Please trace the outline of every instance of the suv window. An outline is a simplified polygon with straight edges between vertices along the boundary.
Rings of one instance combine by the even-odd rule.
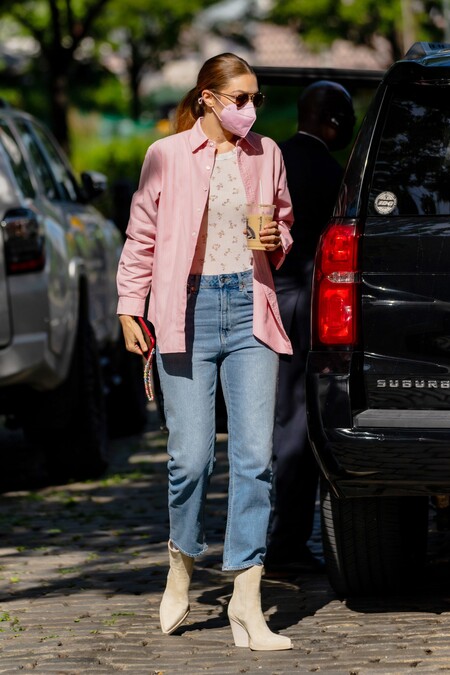
[[[36,171],[40,177],[47,197],[52,200],[62,199],[66,201],[79,201],[74,179],[62,160],[54,144],[43,128],[29,121],[21,121],[17,121],[17,125],[32,157],[34,166]]]
[[[31,180],[22,152],[11,130],[5,121],[0,121],[0,141],[9,159],[10,163],[12,169],[20,189],[25,197],[32,198],[36,195]]]
[[[16,120],[16,125],[20,131],[21,137],[31,159],[34,172],[39,178],[46,197],[51,200],[58,200],[58,191],[56,183],[49,166],[45,160],[40,149],[37,144],[36,140],[30,130],[27,123],[22,121]]]
[[[74,179],[61,158],[55,145],[50,137],[43,128],[35,124],[31,124],[33,131],[44,148],[50,163],[52,171],[60,188],[63,195],[63,199],[70,201],[78,201],[78,196]]]
[[[450,211],[450,104],[449,87],[418,84],[398,86],[390,101],[375,163],[369,201],[369,214],[374,215],[381,212],[375,208],[375,200],[384,192],[392,193],[397,200],[397,206],[390,211],[391,215],[448,215]]]

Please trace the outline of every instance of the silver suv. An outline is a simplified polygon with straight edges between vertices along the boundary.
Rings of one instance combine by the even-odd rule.
[[[115,225],[89,203],[106,189],[106,178],[95,172],[83,172],[78,183],[61,149],[46,128],[36,119],[3,103],[0,109],[0,216],[1,220],[0,283],[0,415],[22,427],[28,440],[46,453],[50,473],[56,478],[87,477],[100,473],[106,465],[107,443],[107,410],[118,431],[122,416],[130,423],[142,424],[145,414],[141,380],[137,381],[125,355],[116,314],[116,268],[123,240]],[[130,409],[131,418],[127,418],[126,406]]]

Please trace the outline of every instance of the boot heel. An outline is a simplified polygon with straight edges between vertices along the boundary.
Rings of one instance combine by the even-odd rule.
[[[236,647],[249,647],[249,637],[247,632],[245,628],[233,618],[229,617],[230,624],[234,641]]]

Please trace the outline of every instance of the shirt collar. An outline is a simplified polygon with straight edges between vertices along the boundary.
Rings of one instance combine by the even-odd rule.
[[[195,123],[193,127],[189,131],[189,139],[192,151],[194,152],[206,144],[209,140],[203,131],[201,124],[201,119],[203,118],[198,118]]]
[[[327,145],[322,139],[315,135],[307,132],[305,131],[300,130],[299,132],[298,130],[298,134],[307,136],[311,138],[315,139],[321,143],[328,149],[328,147]]]
[[[207,144],[209,141],[202,128],[201,123],[202,118],[198,118],[193,127],[189,131],[190,136],[189,138],[192,152],[196,151]],[[245,138],[239,139],[236,145],[238,146],[243,144],[244,148],[246,144],[254,148],[257,148],[257,134],[250,131]]]

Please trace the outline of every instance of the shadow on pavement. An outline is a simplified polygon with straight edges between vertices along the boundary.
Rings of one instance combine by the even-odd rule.
[[[1,429],[2,475],[0,502],[1,563],[6,564],[10,558],[38,568],[46,556],[53,556],[55,562],[53,574],[42,577],[31,575],[28,582],[1,584],[0,601],[36,598],[92,590],[133,595],[159,595],[163,590],[167,573],[166,550],[168,523],[166,504],[167,485],[165,444],[167,436],[159,430],[157,416],[150,412],[148,428],[142,435],[112,442],[112,464],[102,479],[56,486],[47,485],[43,459],[29,451],[19,433]],[[232,575],[221,572],[221,552],[227,508],[227,480],[226,437],[218,437],[216,469],[212,477],[207,519],[207,528],[212,550],[196,565],[192,586],[198,606],[219,608],[210,617],[180,628],[180,634],[228,624],[226,609],[232,590]],[[424,578],[406,593],[395,597],[344,600],[348,608],[358,613],[419,612],[443,613],[450,610],[449,532],[438,531],[431,523],[429,561]],[[262,590],[263,606],[269,617],[269,624],[273,630],[279,631],[299,623],[336,599],[325,575],[305,575],[291,582],[263,580]],[[65,555],[63,566],[58,567],[58,557]],[[73,563],[66,562],[72,555]]]

